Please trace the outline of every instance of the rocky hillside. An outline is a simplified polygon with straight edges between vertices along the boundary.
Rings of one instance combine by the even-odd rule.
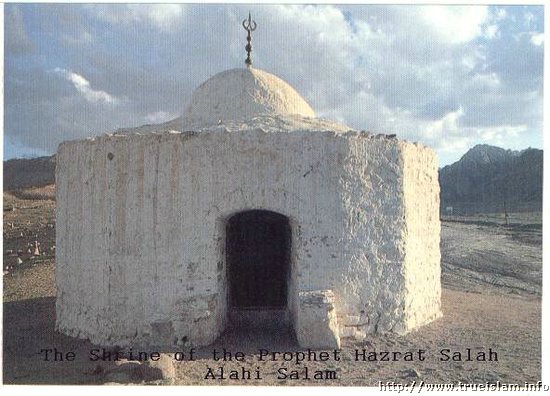
[[[448,207],[452,207],[454,214],[489,213],[503,213],[505,208],[509,212],[542,211],[542,194],[543,150],[529,148],[521,151],[506,150],[498,147],[487,145],[477,145],[471,149],[456,163],[443,167],[440,171],[440,175],[442,214],[446,214]]]
[[[55,183],[55,170],[56,162],[55,156],[33,158],[31,159],[12,159],[4,162],[4,179],[3,183],[4,191],[11,191],[33,187],[40,187],[53,184]]]

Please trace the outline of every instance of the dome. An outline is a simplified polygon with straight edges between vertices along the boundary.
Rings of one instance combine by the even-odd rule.
[[[184,114],[185,121],[206,125],[210,125],[228,121],[245,120],[260,116],[288,116],[315,117],[315,113],[311,107],[292,86],[273,74],[255,68],[239,68],[225,71],[217,74],[200,85],[193,93],[190,104]]]

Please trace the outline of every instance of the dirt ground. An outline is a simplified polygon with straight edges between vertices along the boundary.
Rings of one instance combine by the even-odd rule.
[[[229,330],[211,346],[196,349],[193,361],[174,362],[176,377],[173,381],[161,380],[145,382],[162,384],[241,385],[329,385],[378,386],[379,381],[405,383],[424,381],[428,383],[514,383],[535,382],[541,379],[541,306],[542,238],[540,215],[515,215],[508,226],[490,217],[456,218],[442,222],[442,300],[444,317],[405,336],[389,335],[371,335],[363,342],[343,341],[339,361],[329,360],[325,362],[259,361],[259,348],[274,351],[301,351],[288,331],[274,332],[263,329]],[[5,384],[101,384],[114,381],[107,373],[116,365],[112,362],[90,362],[89,351],[97,347],[88,342],[59,334],[54,331],[55,309],[55,201],[23,199],[4,193],[3,380]],[[413,352],[424,349],[425,361],[355,361],[355,350],[377,351],[379,359],[385,352]],[[75,361],[44,361],[40,349],[51,349],[75,352]],[[232,352],[243,351],[244,362],[212,360],[212,351],[224,349]],[[227,377],[233,369],[242,377],[242,369],[251,371],[252,380],[206,378],[209,366],[217,378],[223,366]],[[478,352],[496,352],[498,361],[465,361],[468,347],[475,358]],[[442,349],[461,352],[462,361],[440,361]],[[294,370],[298,379],[282,378],[281,367],[288,376]],[[39,242],[40,255],[34,256],[35,241]],[[324,379],[312,379],[317,370]],[[262,379],[253,379],[257,369]],[[306,368],[311,379],[304,379]],[[171,356],[176,351],[165,351]]]

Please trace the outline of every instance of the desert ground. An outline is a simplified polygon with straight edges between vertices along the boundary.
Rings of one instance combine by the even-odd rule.
[[[113,362],[93,362],[88,359],[90,350],[98,346],[54,332],[55,310],[55,205],[53,187],[25,190],[14,193],[4,193],[3,380],[5,384],[81,384],[136,383],[195,385],[333,385],[378,386],[379,382],[416,383],[518,383],[541,381],[541,297],[542,275],[542,227],[540,214],[511,214],[506,225],[501,215],[492,215],[444,218],[442,222],[442,292],[443,318],[406,335],[370,335],[362,343],[343,339],[339,361],[297,363],[280,361],[259,361],[259,348],[275,351],[301,351],[288,331],[273,332],[265,329],[228,330],[213,345],[196,349],[195,360],[172,363],[176,378],[165,379],[155,376],[129,374]],[[382,352],[425,350],[425,361],[355,361],[355,349]],[[227,371],[249,369],[252,373],[252,380],[205,378],[209,366],[217,375],[221,366]],[[42,348],[56,348],[61,351],[75,351],[75,361],[43,361]],[[245,353],[244,362],[228,361],[214,361],[211,356],[212,350],[224,348],[231,352],[241,351]],[[463,361],[468,348],[475,354],[491,350],[497,353],[498,361]],[[462,361],[439,361],[441,348],[462,352]],[[336,373],[332,379],[304,379],[306,366],[311,377],[315,371]],[[283,367],[289,372],[295,370],[299,379],[281,378],[278,370]],[[260,371],[262,380],[254,379],[256,369]],[[35,241],[39,243],[39,255],[35,255]],[[170,356],[175,351],[164,351]]]

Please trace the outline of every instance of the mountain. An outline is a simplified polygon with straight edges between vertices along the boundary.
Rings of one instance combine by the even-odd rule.
[[[5,161],[3,165],[4,179],[3,183],[4,191],[10,191],[32,187],[41,187],[55,183],[55,170],[56,162],[55,155],[47,157],[41,157],[29,159],[13,159]]]
[[[542,198],[543,150],[529,148],[521,151],[506,150],[498,147],[487,145],[477,145],[472,148],[457,162],[440,169],[439,176],[441,191],[441,203],[442,213],[446,213],[446,208],[453,207],[453,214],[487,213],[511,212],[542,211]]]

